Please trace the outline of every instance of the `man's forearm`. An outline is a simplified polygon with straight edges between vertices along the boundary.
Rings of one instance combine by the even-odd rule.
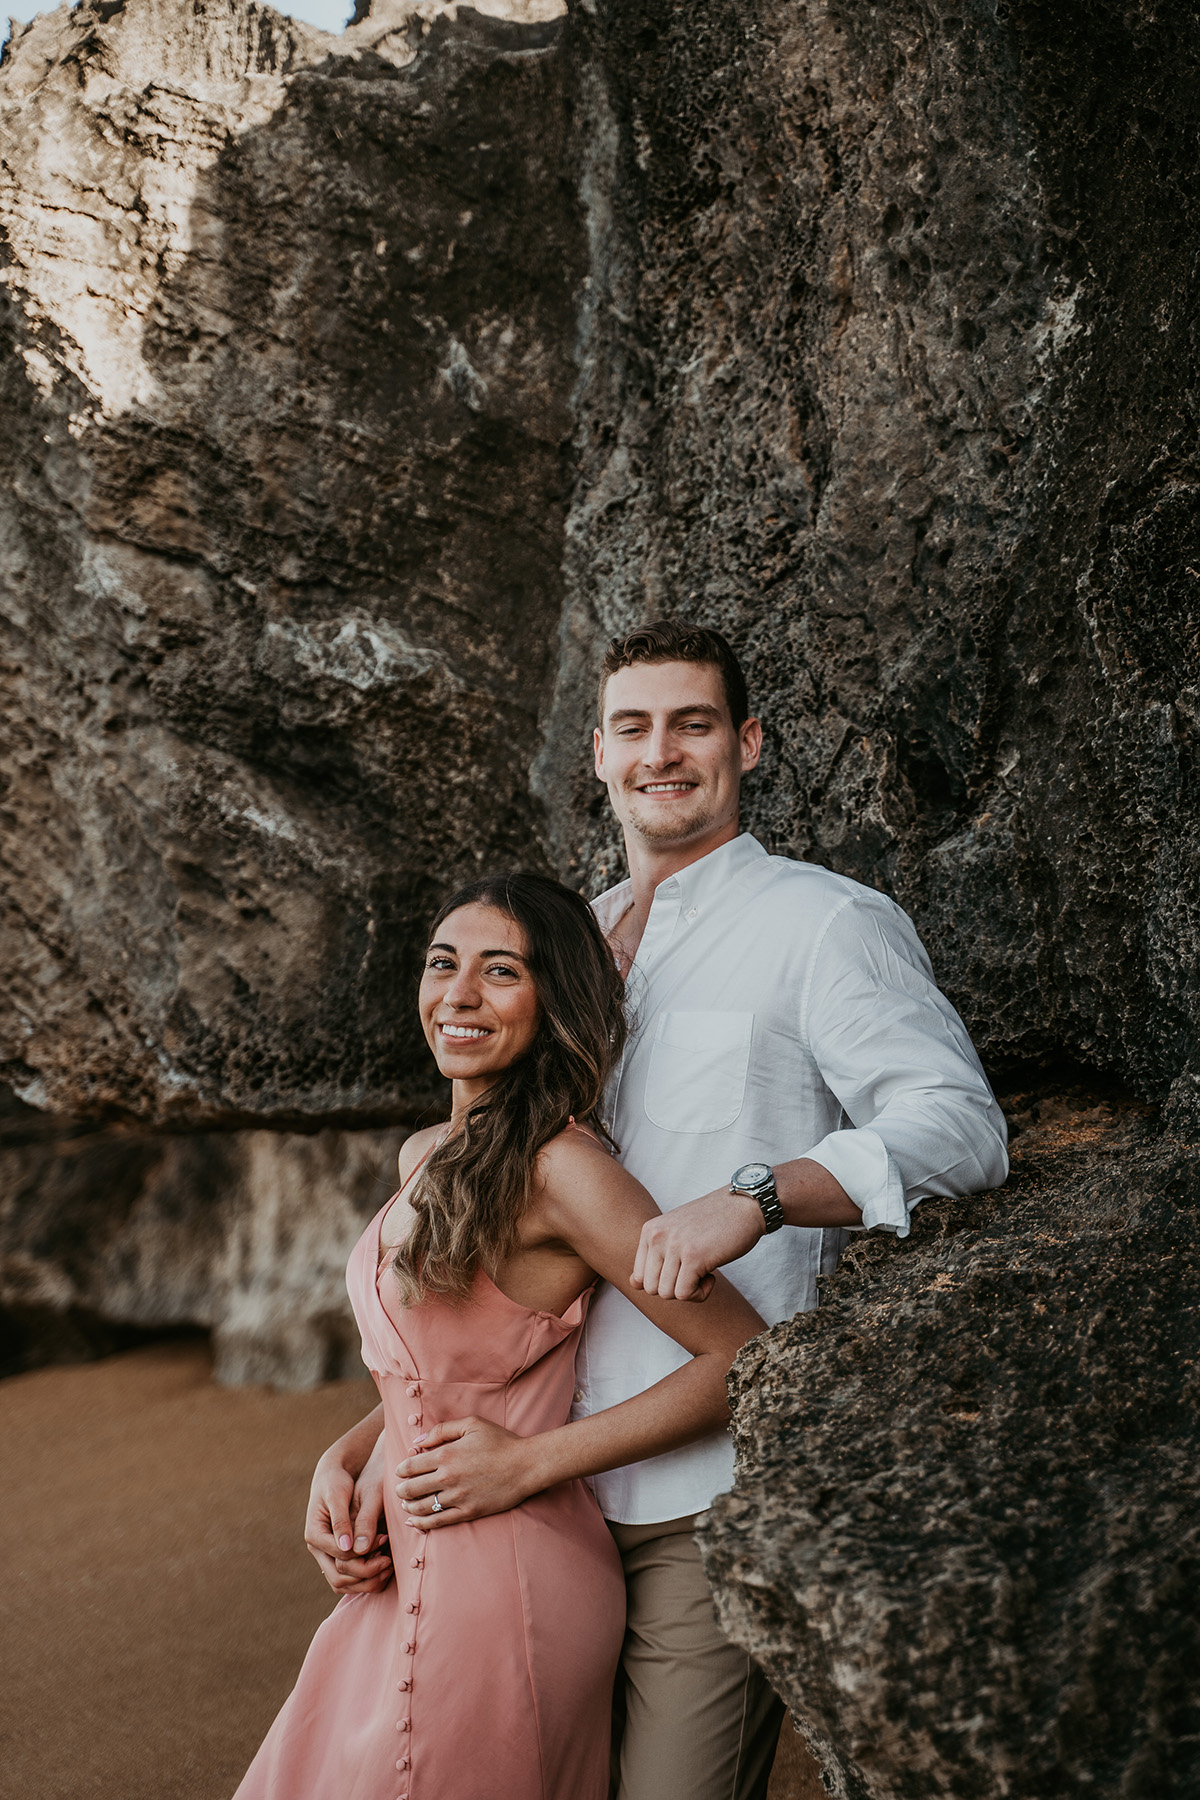
[[[773,1165],[779,1201],[788,1225],[810,1227],[849,1227],[862,1225],[862,1211],[850,1198],[838,1180],[821,1165],[805,1157]],[[757,1203],[751,1199],[748,1203],[758,1211]]]
[[[648,1221],[643,1228],[631,1283],[663,1298],[703,1299],[712,1283],[707,1280],[713,1271],[746,1255],[765,1233],[764,1211],[752,1196],[732,1193],[727,1185]],[[785,1222],[793,1226],[838,1227],[862,1225],[862,1213],[833,1174],[808,1157],[774,1165],[776,1186]]]

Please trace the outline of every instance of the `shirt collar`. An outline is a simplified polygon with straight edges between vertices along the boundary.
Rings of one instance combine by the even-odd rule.
[[[666,889],[679,894],[681,902],[698,906],[760,860],[766,860],[768,853],[752,834],[744,831],[736,838],[720,846],[670,877],[655,890],[656,895]],[[632,882],[628,878],[598,896],[592,904],[603,931],[611,931],[632,901]]]

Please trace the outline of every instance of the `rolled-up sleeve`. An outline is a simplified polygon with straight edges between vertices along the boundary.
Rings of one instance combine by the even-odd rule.
[[[815,947],[801,1004],[801,1030],[812,1058],[851,1126],[829,1134],[805,1153],[831,1173],[862,1212],[864,1225],[907,1235],[912,1207],[924,1196],[972,1193],[1000,1184],[1008,1172],[1005,1122],[961,1019],[937,986],[928,957],[907,915],[883,896],[848,897],[830,916]]]

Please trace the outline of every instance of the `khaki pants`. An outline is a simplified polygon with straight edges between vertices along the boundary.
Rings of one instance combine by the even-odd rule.
[[[751,1658],[721,1634],[693,1532],[695,1516],[638,1527],[609,1522],[626,1570],[627,1628],[614,1698],[613,1794],[616,1800],[765,1800],[784,1708]]]

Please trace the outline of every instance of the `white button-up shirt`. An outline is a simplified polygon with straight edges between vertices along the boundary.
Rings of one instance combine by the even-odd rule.
[[[608,1095],[609,1118],[624,1166],[645,1185],[663,1212],[720,1187],[743,1162],[811,1158],[833,1174],[863,1214],[863,1224],[907,1235],[910,1210],[924,1195],[957,1195],[997,1185],[1007,1173],[1005,1124],[964,1026],[935,983],[928,957],[907,915],[882,894],[814,865],[771,856],[745,833],[659,884],[627,986],[632,1034]],[[588,1415],[640,1393],[686,1361],[688,1354],[644,1318],[623,1294],[604,1284],[592,1303],[579,1353],[576,1416]],[[607,1517],[626,1523],[653,1523],[699,1512],[732,1483],[734,1451],[724,1430],[685,1447],[597,1476],[593,1484]],[[723,1271],[770,1324],[817,1305],[816,1275],[834,1266],[845,1232],[784,1226]],[[603,928],[611,932],[633,898],[628,880],[592,903]]]

